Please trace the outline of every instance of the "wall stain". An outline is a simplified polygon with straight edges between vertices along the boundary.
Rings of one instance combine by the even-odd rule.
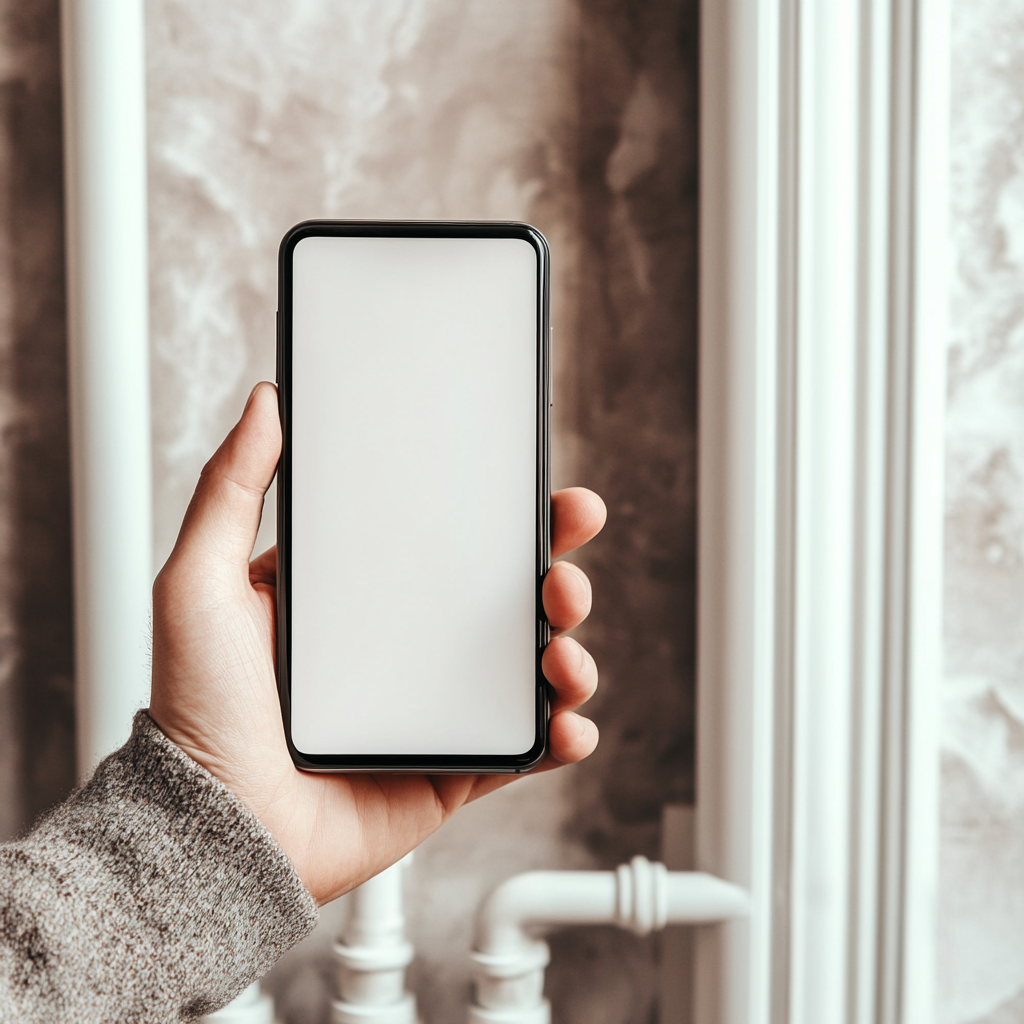
[[[592,708],[603,737],[597,754],[577,773],[578,799],[570,827],[584,833],[593,852],[608,864],[639,852],[656,857],[661,808],[664,803],[692,803],[694,791],[697,383],[697,4],[685,2],[601,3],[584,5],[579,56],[579,232],[583,236],[573,374],[560,387],[569,409],[560,422],[578,437],[578,476],[608,500],[609,520],[603,534],[579,556],[594,582],[595,610],[579,633],[602,667],[602,686]]]
[[[10,824],[21,828],[70,791],[75,781],[75,760],[69,462],[67,404],[59,11],[57,0],[30,0],[3,5],[2,20],[3,47],[11,70],[0,84],[0,136],[5,154],[2,224],[7,306],[0,314],[5,324],[0,357],[7,402],[2,447],[8,485],[3,513],[9,534],[2,586],[11,612],[11,636],[14,648],[8,682],[13,698],[17,809]]]

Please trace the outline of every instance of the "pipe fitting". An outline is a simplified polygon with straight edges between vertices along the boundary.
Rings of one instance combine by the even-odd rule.
[[[663,864],[650,862],[642,856],[636,856],[627,864],[620,865],[616,870],[616,924],[640,936],[644,936],[665,926],[668,914],[667,885],[667,870]]]
[[[416,1001],[405,989],[405,970],[414,957],[413,947],[406,938],[403,905],[403,875],[411,855],[366,882],[350,894],[350,914],[341,938],[333,947],[339,966],[339,998],[332,1005],[332,1021],[337,1024],[417,1024]]]
[[[493,890],[480,907],[477,918],[475,949],[471,955],[474,966],[476,999],[468,1014],[468,1024],[550,1024],[550,1005],[543,995],[544,971],[550,959],[548,945],[530,933],[560,925],[614,924],[644,936],[669,924],[710,923],[748,914],[749,898],[742,888],[701,872],[671,872],[639,855],[613,871],[533,871],[510,878]]]
[[[546,1024],[550,1019],[550,1008],[543,996],[544,971],[550,960],[550,949],[544,940],[528,940],[518,945],[499,952],[474,952],[470,955],[473,962],[477,1005],[471,1009],[469,1020],[475,1024],[485,1021],[503,1021],[508,1012],[519,1013],[522,1007],[534,1007],[536,1024]],[[515,1016],[511,1020],[520,1021],[521,1017]]]

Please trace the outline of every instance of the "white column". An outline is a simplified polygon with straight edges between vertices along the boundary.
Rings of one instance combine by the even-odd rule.
[[[913,1024],[931,1019],[937,841],[935,702],[940,638],[944,274],[948,10],[944,0],[708,0],[702,5],[700,539],[697,866],[750,889],[751,918],[697,936],[695,1019],[705,1024]]]
[[[69,379],[74,559],[78,764],[83,775],[127,738],[134,710],[147,704],[152,531],[149,392],[144,0],[63,0],[61,7],[63,66]]]

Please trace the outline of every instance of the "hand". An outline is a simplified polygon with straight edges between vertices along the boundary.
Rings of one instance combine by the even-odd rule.
[[[166,736],[228,786],[261,819],[290,858],[305,885],[320,905],[331,901],[399,859],[429,835],[463,804],[515,780],[515,775],[309,774],[295,769],[287,749],[278,700],[275,671],[275,612],[276,548],[249,562],[261,516],[263,497],[274,476],[282,445],[275,387],[265,383],[254,388],[240,420],[204,469],[174,548],[154,585],[153,673],[150,715]],[[575,640],[561,635],[581,622],[591,610],[590,582],[577,567],[561,561],[550,569],[543,586],[544,606],[555,635],[543,657],[543,670],[554,691],[550,729],[550,753],[538,771],[577,761],[591,753],[597,744],[597,727],[573,711],[592,696],[598,682],[595,661]],[[600,498],[583,488],[573,488],[552,495],[553,554],[557,556],[591,539],[603,526],[606,511]]]

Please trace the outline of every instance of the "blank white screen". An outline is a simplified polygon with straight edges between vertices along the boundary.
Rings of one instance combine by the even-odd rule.
[[[524,239],[306,237],[293,249],[291,576],[291,717],[293,742],[303,754],[518,755],[535,743],[537,318],[537,255]]]

